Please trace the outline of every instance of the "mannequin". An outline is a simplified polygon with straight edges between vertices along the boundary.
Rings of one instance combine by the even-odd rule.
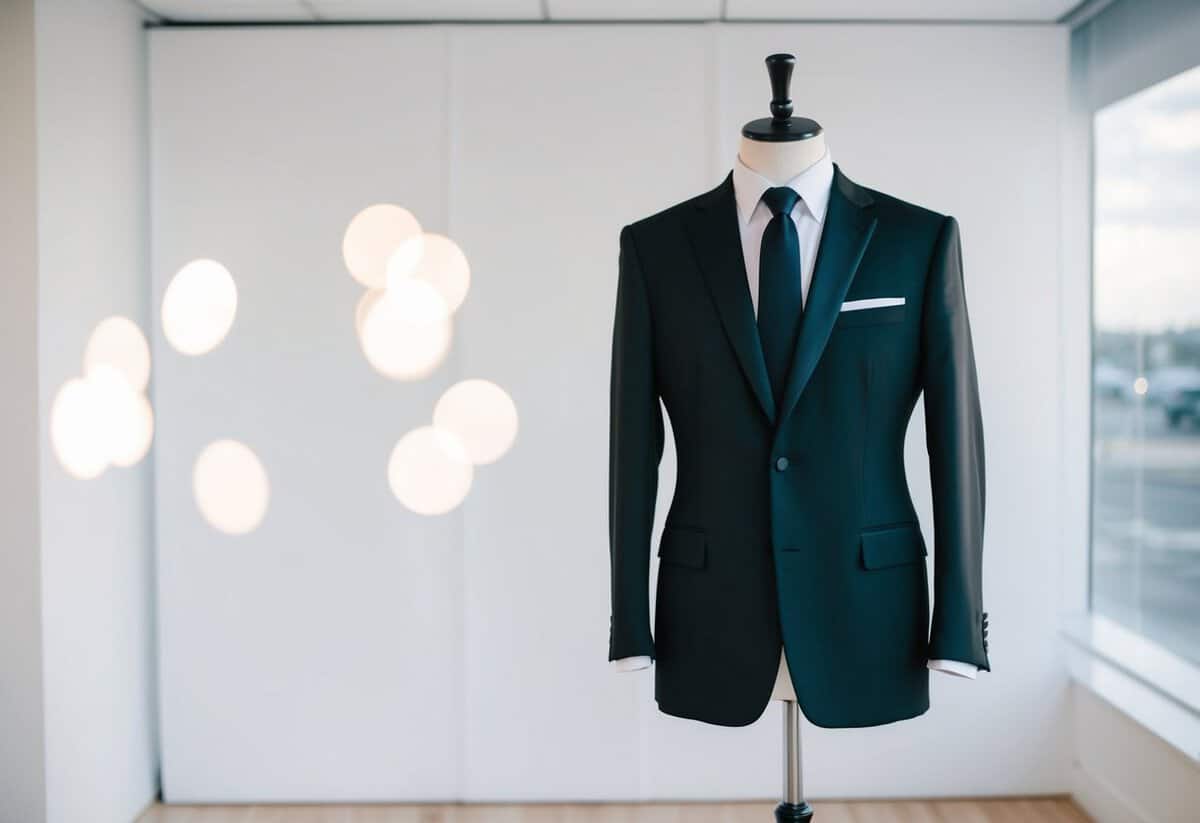
[[[742,129],[737,155],[742,164],[775,185],[783,185],[812,167],[826,155],[828,148],[823,128],[812,119],[791,117],[791,100],[787,97],[794,60],[791,55],[778,54],[767,57],[766,61],[774,95],[770,110],[783,115],[751,121]],[[978,669],[974,665],[952,660],[930,660],[927,666],[931,669],[974,680]],[[787,668],[786,659],[781,655],[780,667],[772,699],[792,701],[797,700]],[[613,666],[618,671],[635,671],[649,667],[652,662],[648,655],[615,660]]]
[[[795,60],[792,55],[774,54],[765,58],[772,87],[771,117],[751,121],[743,127],[737,153],[740,164],[774,186],[786,185],[827,158],[828,148],[822,127],[810,118],[792,117],[792,102],[787,95]],[[800,711],[785,657],[781,652],[781,659],[771,699],[784,701],[785,744],[783,802],[776,808],[775,819],[781,823],[812,820],[811,807],[803,801],[800,758]],[[975,665],[953,660],[929,660],[928,668],[961,677],[974,678],[978,669]],[[614,660],[613,665],[617,671],[635,671],[649,667],[653,661],[647,655]],[[808,273],[812,272],[812,262],[808,260]],[[808,252],[802,248],[802,257]]]

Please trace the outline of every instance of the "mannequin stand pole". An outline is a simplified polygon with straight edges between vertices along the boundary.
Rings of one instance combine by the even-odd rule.
[[[775,808],[775,818],[778,823],[807,823],[813,819],[813,810],[803,799],[801,735],[800,737],[800,710],[796,701],[784,700],[783,704],[784,742],[783,801]]]

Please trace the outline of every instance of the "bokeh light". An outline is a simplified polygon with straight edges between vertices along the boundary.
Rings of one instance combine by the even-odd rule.
[[[406,209],[392,204],[376,204],[363,209],[351,220],[343,237],[343,259],[350,274],[367,288],[383,288],[386,284],[389,264],[395,256],[394,266],[398,272],[410,271],[421,255],[422,239],[421,226],[413,214]]]
[[[427,376],[442,362],[449,348],[452,337],[452,323],[444,300],[430,284],[422,280],[406,279],[374,297],[369,291],[359,303],[362,314],[359,338],[364,353],[369,363],[382,374],[392,379],[411,380]]]
[[[473,477],[473,467],[461,442],[452,434],[432,426],[422,426],[410,431],[398,441],[391,454],[388,465],[388,481],[393,494],[409,509],[422,515],[438,515],[450,511],[459,505],[469,492]]]
[[[364,323],[367,314],[376,301],[386,294],[386,289],[382,288],[368,289],[360,298],[356,306],[355,313],[355,327],[358,338],[362,339]]]
[[[130,467],[141,461],[147,454],[152,443],[155,429],[153,409],[146,395],[139,393],[133,395],[133,402],[130,411],[134,416],[127,430],[131,434],[117,442],[110,451],[112,463],[119,467]]]
[[[470,268],[466,256],[455,242],[442,234],[425,233],[421,257],[410,271],[405,271],[399,267],[389,267],[388,284],[390,288],[396,279],[409,276],[428,282],[440,293],[447,305],[448,311],[455,312],[464,302],[470,287]]]
[[[267,511],[270,496],[268,475],[257,455],[246,445],[236,440],[224,439],[209,443],[197,458],[193,471],[193,492],[198,509],[204,518],[213,528],[230,535],[242,535],[253,531],[260,525]]]
[[[134,389],[127,380],[124,372],[111,365],[101,364],[93,367],[85,379],[91,392],[93,407],[92,412],[96,417],[102,450],[108,462],[123,467],[129,467],[140,461],[148,451],[153,437],[153,414],[148,401],[142,393]]]
[[[162,325],[164,334],[171,345],[183,354],[195,356],[209,352],[223,340],[232,326],[236,314],[238,298],[236,285],[230,272],[219,262],[208,259],[198,259],[188,263],[175,275],[165,291],[162,304]]]
[[[422,232],[405,239],[391,254],[388,258],[385,267],[385,285],[394,278],[398,279],[412,277],[424,255],[426,235]]]
[[[135,392],[144,392],[147,387],[151,369],[150,350],[145,335],[133,321],[123,316],[110,316],[97,325],[86,346],[84,357],[84,374],[90,374],[98,365],[108,365],[119,369]]]
[[[509,450],[516,438],[518,427],[518,416],[516,407],[510,396],[498,384],[482,379],[467,379],[456,384],[443,393],[434,408],[433,422],[436,427],[455,435],[462,444],[471,462],[478,465],[494,462]]]
[[[59,462],[71,476],[81,479],[92,479],[103,473],[109,464],[109,455],[105,446],[102,422],[96,412],[95,393],[92,384],[82,378],[74,378],[67,381],[58,391],[52,403],[49,424],[49,430],[52,447]]]
[[[68,474],[79,479],[92,479],[102,474],[109,465],[130,467],[146,456],[153,439],[155,418],[147,396],[133,388],[122,369],[106,363],[94,364],[86,377],[69,379],[58,392],[52,404],[49,424],[50,438],[54,454]]]

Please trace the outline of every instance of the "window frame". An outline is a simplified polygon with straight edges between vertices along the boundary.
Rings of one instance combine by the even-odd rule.
[[[1078,165],[1064,170],[1064,226],[1060,315],[1060,367],[1065,378],[1079,365],[1086,365],[1086,379],[1081,383],[1064,379],[1060,410],[1061,460],[1060,474],[1066,485],[1065,504],[1059,508],[1064,520],[1063,609],[1059,627],[1068,674],[1073,681],[1111,703],[1192,760],[1200,765],[1200,666],[1094,610],[1095,580],[1093,567],[1096,404],[1095,242],[1096,174],[1095,139],[1096,115],[1117,99],[1094,109],[1072,96],[1064,144],[1069,145],[1072,139],[1086,148]],[[1072,420],[1086,419],[1083,442],[1069,438]],[[1129,93],[1123,100],[1175,76],[1178,72]],[[1082,492],[1082,505],[1072,505],[1072,496]],[[1072,209],[1083,209],[1087,219],[1078,220]],[[1083,339],[1083,352],[1075,351],[1073,341]],[[1071,302],[1072,293],[1087,295],[1085,300]],[[1070,533],[1082,534],[1082,541],[1070,540]],[[1069,153],[1064,152],[1064,163],[1070,166]],[[1081,446],[1087,453],[1079,460]]]

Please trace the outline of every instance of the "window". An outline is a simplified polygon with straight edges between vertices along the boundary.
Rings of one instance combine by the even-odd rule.
[[[1200,66],[1097,111],[1094,119],[1093,350],[1092,401],[1091,610],[1135,631],[1181,657],[1200,665]]]

